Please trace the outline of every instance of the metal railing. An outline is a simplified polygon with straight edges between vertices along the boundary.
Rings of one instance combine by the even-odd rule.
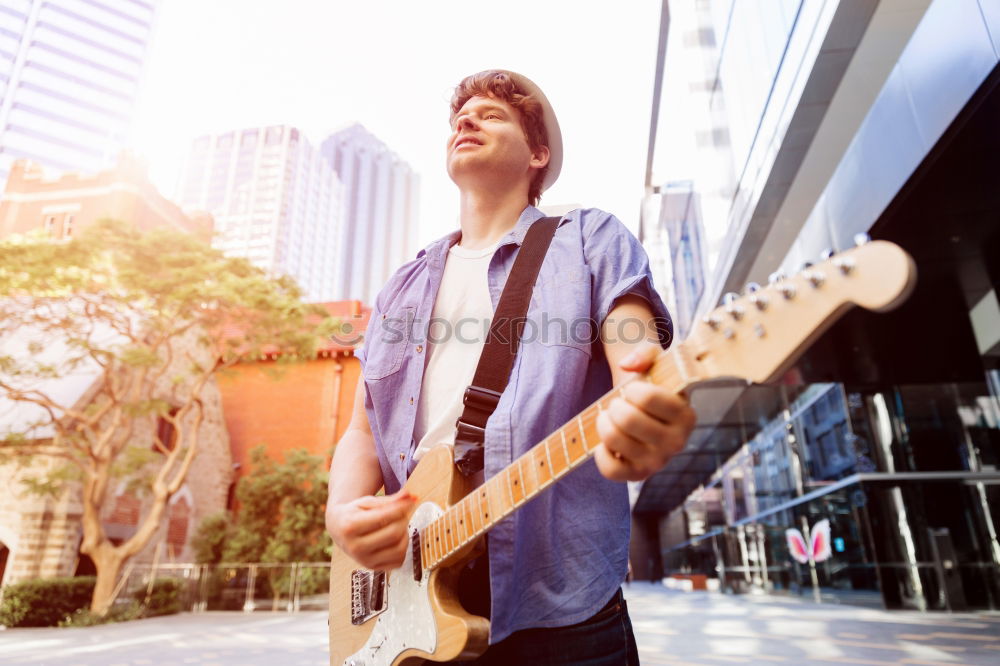
[[[125,573],[121,582],[118,598],[137,598],[152,591],[154,580],[173,579],[180,582],[180,598],[182,609],[188,611],[227,610],[248,612],[261,611],[273,611],[328,610],[330,562],[298,562],[289,564],[249,563],[228,563],[209,565],[188,563],[178,564],[136,564]]]

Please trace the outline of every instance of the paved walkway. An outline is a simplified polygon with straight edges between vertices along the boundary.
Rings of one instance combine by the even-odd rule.
[[[936,614],[879,611],[768,596],[728,596],[711,593],[670,591],[658,585],[635,584],[625,589],[644,666],[703,664],[833,664],[1000,665],[1000,613]],[[304,612],[293,614],[207,612],[155,618],[127,623],[75,629],[20,629],[0,631],[0,664],[33,664],[37,666],[167,666],[196,664],[200,666],[323,666],[328,662],[326,612]]]
[[[819,604],[793,597],[733,595],[670,591],[653,585],[634,585],[625,589],[643,666],[740,663],[745,664],[837,664],[1000,665],[1000,613],[928,614],[906,611],[887,611],[831,604]]]

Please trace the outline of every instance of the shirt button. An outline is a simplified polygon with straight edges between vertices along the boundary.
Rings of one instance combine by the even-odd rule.
[[[414,404],[414,400],[412,396],[409,399],[409,404],[412,405]]]
[[[416,350],[417,353],[421,353],[423,349],[423,346],[421,345],[417,345]]]
[[[400,452],[399,457],[401,461],[405,460],[405,454],[401,453]]]

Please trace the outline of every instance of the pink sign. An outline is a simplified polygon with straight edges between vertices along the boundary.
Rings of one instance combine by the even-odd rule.
[[[811,531],[811,542],[807,548],[806,540],[798,529],[792,528],[786,530],[786,538],[790,554],[798,563],[807,564],[810,560],[810,555],[813,562],[823,562],[831,556],[830,524],[826,518],[815,524]]]

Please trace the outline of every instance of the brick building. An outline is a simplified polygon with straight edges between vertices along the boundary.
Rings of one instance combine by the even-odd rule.
[[[43,229],[56,238],[68,238],[103,218],[113,218],[134,224],[139,229],[169,228],[198,235],[208,241],[212,231],[212,219],[209,215],[189,216],[162,195],[148,182],[144,165],[123,153],[114,167],[94,174],[70,173],[48,178],[40,166],[26,160],[15,161],[0,200],[0,238]],[[37,456],[28,467],[0,466],[0,477],[7,482],[0,490],[0,585],[31,578],[70,575],[88,570],[87,558],[79,557],[81,507],[75,489],[68,488],[56,497],[44,497],[26,492],[19,480],[24,477],[36,477],[54,462]],[[233,473],[218,387],[213,384],[206,389],[207,418],[203,427],[204,446],[190,472],[187,485],[173,497],[161,529],[137,559],[150,561],[158,548],[160,561],[191,559],[187,542],[201,518],[224,508]],[[109,490],[104,523],[110,539],[124,540],[134,532],[144,510],[142,499],[126,491],[124,483]],[[82,406],[92,399],[99,374],[77,373],[60,387],[53,387],[63,404]],[[16,423],[24,417],[22,408],[0,398],[0,432],[17,430]],[[134,439],[149,444],[159,423],[139,425]]]
[[[338,341],[331,341],[322,348],[317,359],[286,365],[277,365],[274,359],[240,364],[222,374],[218,379],[235,471],[234,480],[248,472],[249,451],[262,444],[270,458],[281,460],[288,449],[302,448],[329,461],[334,445],[349,424],[361,365],[354,356],[354,349],[367,325],[371,310],[355,300],[324,303],[331,314],[351,329]]]
[[[212,217],[206,214],[187,215],[176,205],[162,196],[148,180],[144,164],[122,153],[115,167],[95,174],[70,172],[53,178],[46,177],[41,166],[26,160],[19,160],[13,164],[4,192],[0,199],[0,237],[43,229],[56,238],[68,238],[102,218],[112,218],[131,223],[141,230],[169,228],[199,235],[208,241],[212,232]]]

